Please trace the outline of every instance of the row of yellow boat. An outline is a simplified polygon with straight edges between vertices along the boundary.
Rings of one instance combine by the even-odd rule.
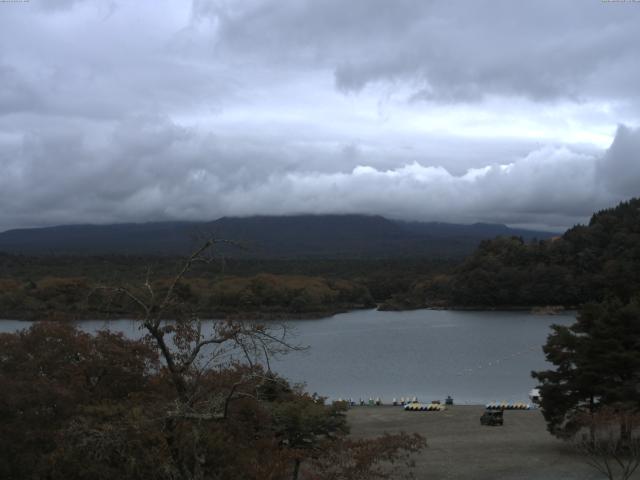
[[[430,403],[432,404],[411,403],[407,403],[409,404],[404,405],[404,410],[411,411],[442,411],[446,409],[445,405]]]
[[[518,402],[514,403],[506,402],[493,402],[486,405],[486,408],[492,410],[527,410],[531,409],[531,405],[529,404]]]

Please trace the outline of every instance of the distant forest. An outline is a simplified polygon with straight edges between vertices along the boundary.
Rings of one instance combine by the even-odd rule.
[[[640,288],[640,199],[634,199],[593,215],[588,225],[573,227],[561,236],[542,240],[509,235],[481,241],[475,251],[463,259],[453,256],[417,256],[341,258],[304,257],[300,258],[220,258],[194,268],[180,294],[201,316],[218,317],[320,316],[350,309],[379,307],[384,309],[439,308],[525,308],[548,305],[574,307],[589,301],[599,301],[612,294],[626,301]],[[148,278],[153,278],[159,289],[175,272],[181,258],[167,255],[24,255],[0,253],[0,318],[92,318],[106,316],[126,316],[135,310],[126,299],[102,298],[100,286],[140,285]],[[373,223],[365,221],[367,228],[376,225],[386,231],[388,225],[376,217]]]
[[[591,301],[600,301],[609,296],[616,296],[626,302],[640,290],[640,199],[636,198],[610,209],[603,210],[593,215],[588,225],[575,226],[559,237],[541,241],[526,242],[517,237],[501,237],[481,242],[476,251],[448,273],[416,282],[407,294],[397,296],[393,301],[399,306],[474,306],[502,308],[512,306],[558,305],[573,307]]]

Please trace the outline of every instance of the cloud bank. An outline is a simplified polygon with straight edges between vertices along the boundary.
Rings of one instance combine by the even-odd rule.
[[[319,213],[351,213],[380,214],[395,218],[467,222],[480,221],[538,225],[560,228],[583,220],[592,212],[635,194],[640,181],[640,129],[619,128],[612,146],[598,153],[584,153],[562,146],[545,146],[509,163],[490,163],[456,175],[444,168],[417,161],[386,169],[368,165],[365,153],[359,153],[352,160],[357,166],[342,172],[311,170],[287,157],[293,153],[327,158],[345,155],[343,150],[312,152],[306,147],[284,146],[280,149],[242,143],[235,139],[222,138],[177,125],[166,118],[132,118],[117,125],[99,148],[88,144],[83,136],[29,135],[15,145],[3,159],[3,174],[0,180],[0,199],[7,221],[16,225],[182,219],[213,219],[227,215]]]
[[[464,222],[486,221],[560,229],[585,220],[591,212],[639,194],[640,104],[638,46],[640,39],[640,3],[541,0],[529,5],[510,1],[378,0],[196,0],[192,2],[96,0],[33,1],[0,5],[0,229],[58,224],[188,219],[209,220],[225,215],[316,213],[366,213],[406,219]]]

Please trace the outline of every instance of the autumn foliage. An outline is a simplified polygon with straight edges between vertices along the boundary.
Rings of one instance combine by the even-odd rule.
[[[0,479],[42,478],[53,479],[181,479],[185,478],[220,479],[300,479],[338,478],[343,479],[379,478],[389,472],[389,460],[408,460],[408,454],[424,446],[424,440],[416,436],[400,435],[370,441],[348,440],[344,405],[329,405],[257,366],[239,364],[204,370],[197,380],[197,387],[189,390],[194,397],[188,411],[179,411],[181,402],[175,386],[152,343],[145,340],[131,340],[110,332],[85,333],[65,323],[43,322],[17,333],[0,335]],[[196,413],[221,411],[217,418]]]

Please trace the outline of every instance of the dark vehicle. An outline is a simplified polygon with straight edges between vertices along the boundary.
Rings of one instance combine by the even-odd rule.
[[[494,426],[502,426],[504,422],[503,417],[503,410],[486,410],[481,417],[480,421],[481,425]]]

